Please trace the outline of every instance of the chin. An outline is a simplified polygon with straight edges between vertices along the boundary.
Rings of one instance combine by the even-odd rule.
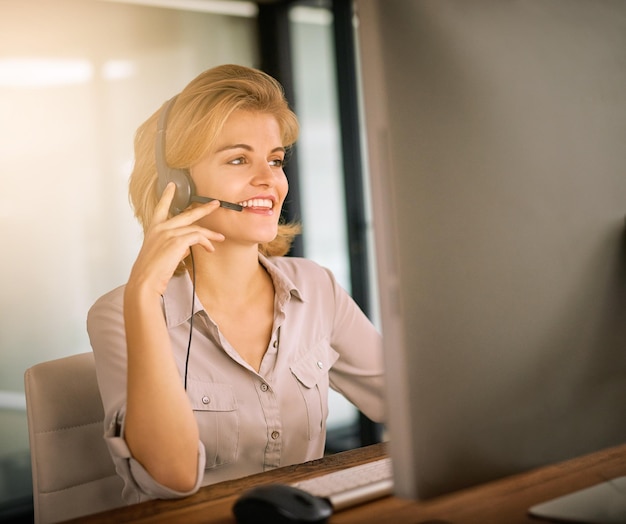
[[[265,237],[260,237],[257,239],[257,243],[260,244],[267,244],[271,242],[276,239],[277,235],[277,232],[276,234],[267,236]]]
[[[256,235],[257,239],[256,239],[258,243],[262,244],[267,243],[273,241],[277,237],[278,233],[278,227],[272,227],[271,229],[260,231],[258,231],[258,235]]]

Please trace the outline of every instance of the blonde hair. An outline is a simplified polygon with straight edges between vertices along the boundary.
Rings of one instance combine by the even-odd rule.
[[[165,157],[168,166],[178,169],[188,169],[202,158],[220,134],[227,119],[237,109],[269,113],[277,119],[282,136],[283,147],[290,148],[295,142],[300,131],[296,115],[290,110],[281,85],[273,78],[262,71],[239,65],[222,65],[203,72],[188,84],[176,98],[168,115]],[[157,122],[163,106],[147,119],[137,130],[134,143],[135,161],[129,184],[129,194],[134,213],[145,232],[150,223],[160,196],[155,156]],[[282,256],[288,252],[295,236],[301,231],[298,223],[285,223],[280,221],[276,238],[259,246],[259,251],[267,256]]]

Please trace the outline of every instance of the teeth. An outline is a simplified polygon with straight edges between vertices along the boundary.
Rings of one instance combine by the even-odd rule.
[[[251,207],[260,208],[262,207],[271,209],[273,208],[273,204],[272,200],[268,199],[250,199],[250,200],[239,202],[239,205],[246,207]]]

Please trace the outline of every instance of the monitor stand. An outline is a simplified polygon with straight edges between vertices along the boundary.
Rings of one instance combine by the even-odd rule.
[[[529,514],[534,517],[561,522],[593,524],[626,524],[626,476],[622,476],[545,502],[534,506],[529,509]]]

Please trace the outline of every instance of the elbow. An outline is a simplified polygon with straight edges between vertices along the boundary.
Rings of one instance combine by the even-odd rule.
[[[373,398],[371,402],[364,406],[363,412],[372,422],[383,424],[387,422],[387,414],[386,409],[387,407],[384,401],[384,398],[381,392],[381,394]]]
[[[198,482],[199,461],[200,457],[196,446],[193,450],[190,448],[183,450],[175,451],[170,448],[161,449],[157,452],[141,456],[137,454],[133,456],[142,466],[153,482],[169,491],[173,491],[172,496],[185,496],[192,493]]]
[[[382,406],[374,410],[368,410],[368,412],[364,412],[368,419],[375,423],[384,424],[388,421],[386,415],[384,408]]]
[[[156,482],[168,489],[184,494],[190,494],[196,486],[198,473],[197,470],[197,463],[193,463],[193,467],[185,466],[179,463],[177,464],[160,464],[153,468],[151,475]]]

